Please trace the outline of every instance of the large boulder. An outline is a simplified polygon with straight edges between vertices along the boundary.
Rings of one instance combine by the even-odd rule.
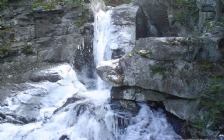
[[[110,43],[110,47],[112,50],[112,58],[119,58],[125,54],[126,53],[130,52],[134,46],[135,42],[135,40],[141,37],[146,37],[147,35],[147,28],[146,19],[145,15],[139,6],[134,6],[123,4],[125,5],[118,6],[114,8],[113,9],[111,15],[111,33],[109,43]]]
[[[116,86],[135,86],[147,89],[158,91],[163,93],[167,93],[178,97],[191,99],[196,98],[207,92],[210,84],[210,75],[223,75],[223,67],[215,62],[221,61],[223,58],[222,47],[221,49],[217,42],[210,41],[206,40],[185,38],[148,38],[146,39],[141,39],[137,41],[136,46],[131,53],[127,54],[119,60],[119,66],[116,62],[116,65],[112,66],[108,69],[106,65],[101,65],[98,69],[98,73],[101,78],[105,79],[109,82]],[[109,78],[112,72],[114,77],[123,77],[117,82],[110,78]],[[109,62],[105,63],[108,64]]]

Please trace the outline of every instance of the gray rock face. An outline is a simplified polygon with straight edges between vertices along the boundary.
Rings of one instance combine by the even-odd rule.
[[[160,93],[155,91],[144,89],[137,87],[112,87],[111,92],[111,97],[112,99],[125,100],[141,101],[162,101],[169,97],[170,96],[164,93]]]
[[[168,4],[167,0],[162,1],[148,0],[135,0],[133,1],[134,5],[138,5],[142,7],[143,11],[145,12],[148,19],[149,24],[150,23],[158,30],[159,36],[169,36],[173,33],[168,33],[170,28],[170,24],[168,18]],[[152,34],[152,31],[149,30],[148,34]]]
[[[166,110],[172,113],[182,119],[193,122],[197,119],[195,115],[197,112],[196,113],[196,108],[198,104],[198,101],[196,100],[177,99],[168,99],[164,101],[163,100],[164,105],[166,108]]]
[[[112,50],[112,57],[113,59],[118,58],[131,51],[134,46],[135,42],[136,39],[140,37],[146,37],[147,35],[147,25],[145,21],[146,19],[144,14],[142,10],[137,6],[125,5],[120,5],[122,6],[115,7],[111,15],[111,23],[112,21],[111,30],[111,35],[112,33],[109,43],[110,41],[110,47]]]
[[[64,6],[56,5],[56,9],[48,10],[41,8],[32,9],[33,1],[28,2],[24,1],[13,3],[7,8],[0,12],[0,18],[0,77],[1,85],[5,85],[8,83],[19,83],[27,81],[31,72],[34,70],[41,68],[47,65],[64,62],[72,64],[74,61],[74,57],[78,48],[82,45],[84,38],[80,29],[80,23],[84,23],[92,20],[92,19],[87,9],[79,7],[73,8],[65,4]],[[21,4],[23,6],[17,6]]]
[[[218,45],[218,42],[209,41],[210,43],[206,41],[200,39],[178,38],[148,38],[146,39],[141,39],[137,41],[136,46],[131,53],[126,55],[119,60],[119,66],[109,62],[105,63],[106,64],[111,64],[109,68],[108,65],[101,65],[98,69],[98,73],[101,78],[111,83],[116,86],[135,86],[147,89],[158,91],[163,93],[167,93],[175,96],[189,99],[196,98],[200,96],[208,90],[210,84],[210,80],[209,76],[216,73],[223,74],[223,67],[212,62],[221,61],[223,57],[222,50]],[[116,82],[107,77],[113,73],[113,77],[122,77],[123,81]],[[113,72],[115,71],[119,71],[119,73]]]

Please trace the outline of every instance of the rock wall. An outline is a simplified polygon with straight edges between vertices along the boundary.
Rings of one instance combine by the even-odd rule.
[[[41,68],[48,65],[65,62],[73,65],[75,56],[77,51],[83,43],[89,41],[88,37],[84,37],[88,34],[86,29],[81,30],[80,26],[82,26],[87,22],[93,22],[93,17],[91,13],[88,8],[81,5],[74,5],[67,3],[54,3],[54,8],[43,7],[46,5],[35,6],[35,1],[20,0],[11,3],[5,8],[1,11],[0,16],[0,81],[1,85],[5,85],[8,83],[19,83],[27,81],[30,73],[34,70]]]

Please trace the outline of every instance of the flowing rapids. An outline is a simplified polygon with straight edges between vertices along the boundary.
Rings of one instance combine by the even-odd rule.
[[[145,103],[139,103],[140,109],[137,115],[130,115],[130,113],[121,112],[117,112],[112,109],[110,103],[110,88],[107,86],[98,78],[97,88],[94,90],[85,90],[85,88],[78,80],[74,71],[70,69],[69,73],[64,73],[64,79],[57,82],[58,83],[44,82],[37,84],[28,84],[33,88],[16,93],[12,96],[8,97],[6,101],[7,106],[0,106],[1,110],[7,110],[18,113],[22,116],[25,114],[29,114],[35,120],[24,123],[20,123],[19,119],[13,121],[1,122],[0,127],[0,140],[152,140],[166,140],[181,139],[173,130],[171,126],[167,121],[165,116],[162,111],[153,111]],[[109,47],[111,34],[110,33],[110,21],[112,9],[105,11],[100,9],[102,9],[100,4],[95,7],[94,40],[94,54],[96,65],[101,61],[111,59],[111,52]],[[35,104],[37,112],[33,111],[35,107],[29,110],[29,107]]]

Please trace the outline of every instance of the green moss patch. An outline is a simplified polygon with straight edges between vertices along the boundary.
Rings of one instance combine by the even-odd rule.
[[[209,61],[197,61],[196,64],[198,66],[199,70],[204,71],[211,71],[213,67],[213,63]]]
[[[155,74],[158,73],[158,74],[163,75],[165,74],[166,70],[165,66],[161,64],[157,64],[157,65],[150,66],[150,69],[154,75]]]
[[[140,51],[136,52],[138,55],[139,53],[139,55],[144,57],[145,56],[153,54],[152,53],[152,51],[148,50],[138,50]]]
[[[0,30],[0,42],[8,42],[13,40],[14,38],[14,30],[11,28],[8,28]]]
[[[30,55],[34,54],[34,52],[31,46],[27,46],[22,49],[22,53],[27,54],[25,55]]]
[[[82,27],[86,22],[86,20],[84,19],[78,19],[80,20],[76,20],[74,24],[77,25],[75,26],[79,28]]]
[[[44,8],[46,10],[51,10],[56,8],[55,4],[53,3],[41,3],[37,2],[33,4],[32,8],[34,9],[40,7]]]
[[[132,0],[104,0],[105,4],[111,6],[115,6],[123,4],[127,4],[132,2]]]
[[[59,3],[68,3],[75,7],[78,7],[83,5],[84,1],[82,0],[52,0],[48,1],[44,0],[35,0],[33,5],[32,8],[34,9],[40,7],[44,8],[46,10],[51,10],[55,9],[58,4],[59,6]]]
[[[173,45],[181,45],[185,46],[196,45],[202,45],[203,44],[203,40],[196,38],[174,38],[170,37],[172,38],[166,38],[166,44]]]
[[[0,58],[4,58],[10,56],[12,53],[13,55],[13,52],[11,48],[12,47],[7,46],[5,47],[1,47],[0,50]]]

